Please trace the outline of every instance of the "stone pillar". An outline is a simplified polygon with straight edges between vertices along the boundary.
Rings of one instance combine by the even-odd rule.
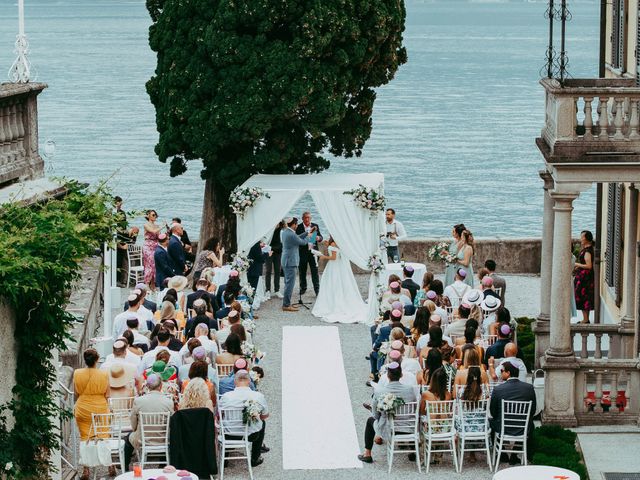
[[[550,319],[549,347],[541,364],[546,371],[545,394],[545,405],[543,415],[544,422],[559,424],[565,426],[574,426],[578,424],[575,414],[575,371],[578,367],[574,354],[570,326],[570,295],[574,294],[570,287],[573,265],[571,261],[571,236],[573,201],[580,194],[576,192],[564,192],[556,190],[550,194],[554,202],[554,219]]]
[[[622,350],[621,355],[625,358],[634,358],[636,353],[634,335],[637,315],[636,304],[637,274],[636,264],[637,260],[638,198],[638,191],[633,183],[628,188],[629,203],[628,208],[629,217],[625,228],[624,249],[624,268],[623,289],[624,315],[621,321],[620,329],[622,334],[627,334],[622,337]]]
[[[554,182],[550,172],[543,170],[538,173],[544,182],[543,189],[544,200],[542,238],[541,256],[540,275],[541,279],[540,284],[540,312],[533,328],[535,335],[535,347],[536,351],[535,360],[536,369],[540,367],[540,361],[549,346],[549,330],[552,268],[553,242],[554,218],[554,212],[553,208],[554,202],[550,195],[550,191],[554,189]]]

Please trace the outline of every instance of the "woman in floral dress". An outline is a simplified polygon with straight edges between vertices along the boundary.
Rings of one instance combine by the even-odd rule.
[[[143,252],[144,278],[144,282],[148,285],[151,290],[155,290],[155,263],[154,256],[155,250],[158,245],[158,236],[162,228],[156,224],[157,218],[158,216],[156,210],[148,210],[145,217],[147,221],[144,225],[144,241],[142,250]]]
[[[574,266],[574,292],[576,308],[582,311],[583,317],[582,323],[589,323],[589,319],[590,311],[594,309],[594,285],[593,262],[594,257],[593,234],[586,230],[581,232],[581,249],[578,260]]]

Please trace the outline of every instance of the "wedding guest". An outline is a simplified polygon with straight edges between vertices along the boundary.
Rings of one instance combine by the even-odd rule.
[[[157,304],[149,299],[147,295],[148,293],[148,286],[144,283],[137,283],[134,288],[134,291],[138,289],[141,293],[142,301],[142,307],[148,310],[153,314],[157,311]],[[129,305],[128,300],[125,300],[123,308],[123,311],[128,309]]]
[[[223,319],[221,323],[221,327],[216,333],[216,338],[221,345],[225,343],[227,339],[231,332],[231,328],[232,326],[241,322],[241,317],[239,313],[234,309],[230,309],[228,316]]]
[[[317,262],[315,256],[311,254],[311,249],[319,250],[319,244],[323,239],[318,225],[311,222],[311,212],[305,211],[302,215],[302,224],[298,225],[295,232],[298,236],[306,232],[310,236],[307,240],[306,244],[299,247],[299,253],[300,261],[299,266],[300,288],[300,294],[303,295],[307,289],[307,267],[310,269],[312,282],[316,296],[318,295],[320,284],[319,279]]]
[[[469,348],[474,348],[482,360],[484,357],[484,348],[480,345],[475,343],[477,336],[478,323],[474,320],[467,320],[463,338],[458,338],[455,346],[456,358],[460,359],[464,359],[464,352]]]
[[[222,305],[225,293],[230,293],[235,299],[242,293],[242,289],[239,272],[236,270],[231,270],[228,278],[226,283],[219,286],[216,292],[216,299],[219,305]]]
[[[207,240],[198,253],[195,260],[193,268],[193,279],[196,283],[201,277],[201,275],[205,268],[219,268],[223,266],[223,257],[225,253],[224,247],[222,247],[219,239],[215,237],[212,237]]]
[[[434,280],[434,276],[432,272],[426,272],[423,276],[421,289],[417,291],[414,300],[414,306],[417,308],[422,306],[422,302],[426,299],[426,295],[429,290],[431,290],[431,284]]]
[[[209,292],[210,282],[204,278],[199,278],[196,282],[194,291],[186,296],[186,303],[185,307],[187,311],[194,308],[194,302],[200,298],[206,305],[206,312],[211,312],[211,318],[213,318],[213,312],[218,310],[216,303],[215,305],[216,299],[215,295]]]
[[[140,294],[133,293],[126,298],[129,303],[129,308],[125,311],[115,316],[113,320],[112,334],[112,338],[119,338],[126,329],[127,329],[126,322],[129,318],[135,318],[140,321],[139,326],[141,332],[148,332],[146,321],[138,313],[139,310],[142,303],[142,298]]]
[[[117,195],[114,199],[114,205],[116,208],[115,216],[116,220],[116,236],[117,242],[116,255],[117,255],[115,267],[118,273],[118,280],[123,283],[126,283],[126,277],[128,266],[128,246],[136,243],[137,237],[139,234],[139,228],[135,226],[129,228],[126,213],[122,207],[123,199]]]
[[[168,235],[164,233],[158,234],[158,245],[155,250],[154,255],[155,273],[156,271],[155,282],[155,286],[161,290],[164,288],[165,282],[168,279],[176,275],[175,267],[168,253],[169,239]]]
[[[464,335],[466,325],[471,309],[469,305],[463,303],[458,309],[458,319],[451,323],[445,327],[445,335],[450,336],[460,336]]]
[[[498,331],[498,339],[493,343],[495,344],[489,346],[485,353],[484,365],[488,365],[488,359],[493,356],[496,359],[500,359],[505,357],[504,350],[506,346],[511,340],[511,328],[507,325],[502,324]],[[520,357],[519,348],[518,351],[517,356]]]
[[[467,382],[463,389],[458,387],[457,398],[464,402],[468,402],[464,414],[464,423],[461,417],[463,415],[455,415],[455,427],[457,432],[471,433],[480,431],[484,431],[486,418],[487,414],[486,407],[482,407],[476,402],[488,398],[488,390],[485,385],[481,381],[481,372],[479,367],[472,366],[468,368]],[[476,459],[475,451],[469,452],[470,462],[475,463]],[[460,454],[464,455],[464,451]]]
[[[381,367],[379,375],[380,377],[378,382],[374,389],[374,394],[377,389],[388,385],[389,381],[386,371],[390,363],[396,363],[401,365],[403,374],[399,380],[401,384],[406,385],[417,386],[418,385],[416,376],[422,371],[419,367],[416,369],[412,362],[411,364],[410,370],[402,367],[403,354],[398,350],[393,349],[389,352],[388,359],[389,363]],[[413,360],[417,366],[417,360],[413,359],[409,359],[407,360]]]
[[[183,275],[187,273],[185,249],[182,240],[183,228],[181,224],[177,223],[173,223],[170,228],[171,234],[168,247],[167,249],[168,255],[174,267],[175,273],[178,275]]]
[[[471,288],[465,280],[468,275],[467,271],[462,268],[458,268],[455,275],[455,281],[450,285],[445,288],[443,293],[449,300],[452,306],[457,308],[462,302],[462,300],[465,295]]]
[[[226,393],[235,389],[235,375],[238,371],[243,370],[249,370],[249,365],[245,358],[240,358],[234,362],[233,372],[229,375],[220,379],[219,384],[219,395],[223,395]],[[256,390],[255,383],[250,379],[250,384],[249,386],[251,390]]]
[[[170,335],[169,341],[167,345],[168,349],[173,352],[179,352],[183,346],[181,341],[176,338],[177,333],[175,321],[173,320],[165,320],[160,324],[160,328],[157,337],[150,341],[150,349],[154,349],[158,346],[159,340],[159,332],[163,330],[167,330]]]
[[[434,299],[432,299],[438,308],[439,307],[445,309],[452,306],[450,299],[444,295],[444,286],[441,280],[435,279],[431,283],[431,289],[436,295]]]
[[[448,378],[447,373],[443,367],[441,367],[433,372],[430,379],[428,391],[423,392],[420,401],[420,415],[426,415],[426,402],[448,401],[452,399],[451,394],[448,388]]]
[[[172,337],[168,329],[161,328],[157,335],[157,341],[158,343],[156,347],[148,352],[143,357],[137,372],[141,373],[151,367],[156,360],[156,356],[159,352],[164,350],[170,352],[170,363],[178,368],[181,364],[181,360],[178,352],[171,351],[169,348],[169,342]]]
[[[466,228],[462,233],[458,248],[458,252],[456,258],[457,265],[462,268],[464,268],[467,274],[464,280],[472,289],[474,285],[473,262],[474,248],[474,238],[471,232]]]
[[[193,372],[191,371],[191,367],[194,363],[199,362],[205,363],[207,367],[203,377],[217,387],[219,381],[216,369],[212,367],[208,360],[209,358],[206,351],[200,344],[199,340],[195,339],[191,339],[189,343],[189,356],[183,357],[185,362],[178,370],[178,380],[181,384],[189,380],[188,379],[198,375],[200,371],[205,366],[199,364]]]
[[[509,362],[519,370],[518,378],[522,381],[527,381],[527,368],[523,361],[517,357],[518,351],[518,347],[513,343],[511,342],[504,346],[504,358],[500,359],[501,358],[495,359],[494,357],[490,357],[488,362],[490,375],[493,380],[497,381],[501,379],[503,369],[503,365],[505,362]]]
[[[454,258],[458,255],[458,251],[460,246],[461,238],[462,234],[466,229],[465,225],[461,223],[453,226],[452,231],[452,236],[453,240],[450,244],[448,250],[449,254]],[[459,267],[455,261],[451,263],[447,263],[445,274],[445,279],[444,284],[448,286],[452,284],[455,279],[455,275]]]
[[[462,303],[466,304],[471,307],[472,311],[474,306],[480,306],[484,298],[481,291],[477,289],[469,289],[463,298]],[[471,312],[470,317],[471,319]]]
[[[478,353],[474,348],[469,348],[464,351],[462,365],[457,371],[455,376],[454,383],[456,386],[461,385],[466,385],[467,381],[468,369],[473,366],[479,367],[481,371],[481,382],[488,385],[489,381],[489,378],[484,367],[481,363],[481,358]]]
[[[248,440],[252,443],[251,456],[251,462],[252,468],[263,463],[263,459],[260,455],[262,449],[266,426],[265,421],[269,416],[268,406],[264,394],[250,389],[250,376],[247,370],[240,370],[235,373],[235,389],[226,393],[220,397],[220,401],[219,408],[222,410],[232,408],[244,408],[246,402],[250,400],[258,403],[261,407],[261,413],[258,420],[250,423],[248,427]]]
[[[484,318],[482,324],[482,331],[486,334],[491,334],[491,328],[489,327],[497,321],[497,312],[501,306],[501,302],[499,298],[492,296],[488,296],[481,302],[480,307],[483,312]]]
[[[417,352],[419,355],[419,350],[418,345],[420,340],[423,336],[428,334],[429,322],[431,315],[427,307],[421,306],[416,309],[415,318],[412,326],[410,330],[413,343],[416,347]]]
[[[282,294],[280,291],[280,277],[282,248],[282,243],[280,235],[282,230],[286,228],[284,221],[280,221],[274,231],[270,244],[272,255],[268,256],[266,260],[265,282],[265,286],[267,297],[269,297],[272,293],[279,298],[282,298]],[[273,273],[273,292],[272,289],[272,271]]]
[[[442,355],[438,349],[431,349],[425,358],[423,366],[423,370],[417,374],[417,378],[418,384],[423,385],[429,385],[430,383],[432,374],[443,366]]]
[[[493,279],[488,275],[483,277],[481,281],[481,285],[483,297],[485,300],[488,296],[492,296],[499,300],[500,300],[500,296],[497,294],[493,288]]]
[[[170,290],[174,290],[175,294],[176,302],[176,310],[184,314],[186,310],[186,295],[184,291],[188,284],[188,278],[182,275],[176,275],[169,280],[168,286]]]
[[[431,349],[438,349],[444,358],[446,353],[452,351],[452,347],[444,340],[442,330],[440,326],[434,326],[429,328],[429,340],[426,346],[420,350],[420,364],[423,365],[426,357]]]
[[[506,284],[506,280],[501,276],[496,273],[495,274],[497,266],[495,260],[489,259],[485,261],[484,267],[489,271],[489,275],[493,280],[493,285],[495,289],[500,291],[500,298],[503,304],[505,304]]]
[[[112,353],[107,356],[103,365],[109,365],[113,363],[126,362],[136,367],[136,368],[140,365],[142,353],[140,353],[139,349],[132,349],[133,336],[129,330],[128,330],[123,333],[123,337],[118,338],[112,347]]]
[[[144,282],[148,284],[153,291],[155,288],[155,258],[154,260],[155,251],[158,245],[158,236],[161,230],[161,227],[155,223],[159,214],[154,210],[147,210],[145,217],[147,221],[144,225],[144,241],[142,249],[143,253],[144,277]]]
[[[105,368],[104,364],[100,369],[108,373],[109,380],[110,398],[122,398],[133,397],[135,394],[135,389],[137,370],[135,366],[126,362],[121,362],[112,364],[106,368]]]
[[[580,240],[581,248],[579,255],[578,260],[574,265],[574,293],[576,308],[582,311],[583,320],[580,322],[588,325],[590,312],[594,309],[595,285],[595,279],[593,271],[594,249],[594,240],[593,235],[588,229],[581,232]]]
[[[385,215],[386,221],[387,251],[387,258],[394,263],[398,263],[400,261],[401,257],[399,250],[399,241],[404,240],[407,236],[406,230],[401,222],[396,219],[396,211],[392,208],[387,208]]]
[[[195,334],[195,327],[201,323],[208,325],[210,330],[218,330],[218,321],[209,317],[207,310],[207,303],[202,299],[198,299],[193,304],[194,316],[188,320],[185,326],[185,337],[188,339],[193,338]]]
[[[108,372],[97,369],[97,363],[99,359],[99,354],[95,349],[89,348],[83,352],[83,357],[87,368],[80,368],[75,370],[73,374],[73,381],[75,396],[74,416],[78,429],[81,441],[88,441],[92,423],[92,414],[98,414],[109,413],[109,409],[107,399],[110,395],[109,388],[109,381]],[[85,466],[83,469],[82,479],[88,480],[89,476],[89,468]],[[115,476],[115,467],[110,467],[109,472],[110,476]]]
[[[183,226],[180,238],[181,242],[184,248],[186,261],[193,263],[195,259],[195,255],[193,254],[193,250],[192,245],[187,232]],[[182,220],[178,217],[174,217],[172,220],[172,224],[180,224],[182,227]]]
[[[199,377],[194,377],[185,385],[179,404],[179,410],[182,410],[192,408],[209,408],[213,413],[214,409],[210,391],[205,381]],[[196,363],[191,365],[193,367]]]
[[[418,291],[421,287],[415,282],[414,282],[412,278],[414,273],[414,268],[410,265],[405,265],[403,268],[403,280],[401,286],[406,289],[409,290],[412,303],[413,304]]]
[[[389,420],[385,412],[381,412],[378,408],[378,403],[383,399],[386,394],[392,394],[408,403],[417,401],[416,391],[414,386],[400,383],[402,376],[402,369],[398,363],[394,362],[387,366],[387,375],[389,383],[377,389],[374,393],[372,401],[372,416],[367,421],[364,436],[364,442],[365,446],[363,454],[358,455],[358,459],[365,463],[374,463],[371,455],[374,441],[376,435],[383,440],[389,440],[390,436],[390,429]]]
[[[215,364],[232,364],[240,358],[244,358],[241,347],[240,337],[234,333],[230,333],[227,337],[224,346],[225,350],[217,355],[216,354]]]
[[[139,332],[139,319],[134,317],[129,317],[126,321],[127,330],[130,331],[133,336],[133,345],[141,347],[144,351],[148,351],[150,346],[150,342],[148,338],[144,335]]]
[[[266,245],[262,242],[257,242],[249,249],[248,257],[251,262],[248,270],[247,271],[247,279],[250,285],[255,291],[258,285],[259,279],[262,275],[265,261],[268,254],[263,253],[262,249]]]

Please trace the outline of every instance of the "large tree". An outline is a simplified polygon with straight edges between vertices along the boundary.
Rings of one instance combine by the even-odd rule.
[[[388,83],[406,59],[406,51],[402,44],[405,16],[404,0],[147,0],[147,7],[153,22],[150,28],[150,46],[157,54],[156,74],[147,82],[147,90],[155,107],[159,140],[155,150],[161,162],[171,161],[171,176],[186,172],[188,160],[202,159],[202,177],[206,181],[201,240],[215,234],[228,246],[235,245],[235,221],[228,206],[228,196],[231,190],[255,173],[308,173],[322,171],[330,166],[322,152],[345,157],[359,156],[372,128],[371,116],[376,95],[374,88]]]

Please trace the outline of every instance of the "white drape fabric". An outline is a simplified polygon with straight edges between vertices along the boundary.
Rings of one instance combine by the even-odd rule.
[[[269,233],[279,221],[286,217],[295,204],[306,192],[310,193],[318,209],[319,213],[344,256],[358,267],[368,270],[367,264],[370,256],[379,252],[380,236],[385,230],[383,213],[371,217],[370,211],[357,205],[351,196],[343,193],[362,185],[384,191],[384,176],[378,173],[362,174],[337,174],[323,173],[309,175],[255,175],[244,183],[244,187],[261,187],[271,198],[263,197],[252,207],[246,211],[244,217],[237,217],[237,237],[238,251],[246,255],[253,244]],[[378,304],[376,290],[379,276],[372,274],[369,283],[368,301],[369,311],[369,322],[373,322],[378,313]]]

